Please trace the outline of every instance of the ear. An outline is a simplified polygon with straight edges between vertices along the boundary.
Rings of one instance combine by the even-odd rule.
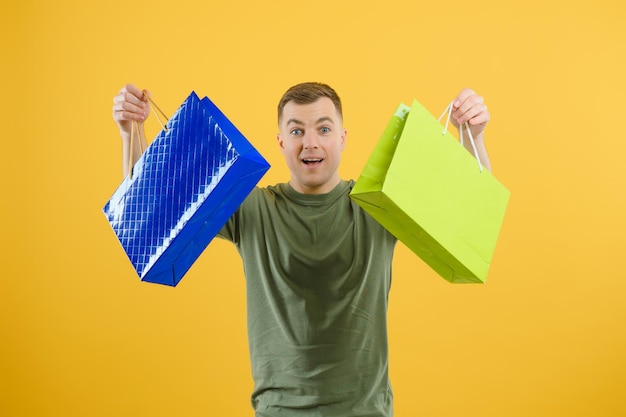
[[[343,134],[342,132],[341,139],[340,150],[342,151],[344,150],[346,145],[347,133],[348,133],[346,129],[343,129]]]
[[[277,137],[277,139],[278,145],[282,153],[283,151],[284,153],[284,142],[280,133],[278,133],[276,137]]]

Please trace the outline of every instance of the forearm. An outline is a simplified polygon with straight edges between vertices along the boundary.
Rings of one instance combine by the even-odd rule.
[[[489,156],[486,148],[484,139],[483,135],[478,135],[480,136],[474,138],[474,143],[476,147],[476,153],[477,153],[481,163],[487,170],[491,172],[491,166]],[[476,157],[471,141],[467,137],[464,141],[464,146],[469,153],[473,156]]]
[[[135,128],[134,137],[131,138],[131,132],[120,131],[122,146],[122,168],[123,176],[125,177],[129,175],[130,171],[140,157],[145,148],[144,131],[143,123],[138,123],[138,133]],[[131,150],[131,145],[132,147],[132,153]]]
[[[120,130],[122,145],[122,171],[125,177],[130,173],[132,168],[139,158],[145,148],[144,129],[143,123],[149,115],[148,91],[139,89],[135,86],[131,84],[126,84],[114,98],[113,113],[113,118],[117,124]]]

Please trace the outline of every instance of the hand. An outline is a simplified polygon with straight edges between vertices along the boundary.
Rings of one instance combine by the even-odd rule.
[[[120,129],[120,133],[123,138],[129,138],[133,121],[143,123],[149,115],[150,107],[146,94],[151,94],[146,90],[141,90],[131,84],[126,84],[114,98],[113,113],[113,118]]]
[[[472,90],[467,88],[462,90],[453,102],[452,117],[453,124],[458,128],[466,122],[468,122],[472,134],[475,140],[483,141],[485,128],[490,119],[490,115],[484,102],[483,97],[478,95]]]

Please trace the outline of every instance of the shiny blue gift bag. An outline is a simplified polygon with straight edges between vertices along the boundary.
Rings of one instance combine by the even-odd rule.
[[[132,176],[126,177],[103,209],[108,220],[141,280],[173,286],[177,284],[270,167],[266,161],[216,106],[206,97],[201,101],[193,91],[170,119],[165,127],[148,147],[132,169]]]

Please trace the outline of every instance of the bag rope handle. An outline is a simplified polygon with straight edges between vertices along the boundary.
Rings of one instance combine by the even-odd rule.
[[[169,117],[158,107],[154,101],[149,95],[146,90],[143,90],[143,94],[146,99],[150,102],[151,106],[151,108],[163,130],[167,132],[168,130],[167,126],[166,125],[169,120]],[[162,122],[157,111],[163,116],[166,121],[165,123]]]
[[[459,127],[460,144],[464,147],[463,127],[465,127],[469,136],[471,145],[474,152],[474,155],[478,163],[479,169],[482,174],[483,168],[480,159],[470,127],[468,120],[464,124]],[[451,102],[442,113],[438,119],[439,122],[447,112],[448,113],[446,121],[444,128],[442,132],[442,136],[446,134],[447,132],[453,106],[453,102]]]
[[[147,147],[145,137],[142,131],[139,127],[139,123],[137,121],[133,120],[131,124],[131,135],[129,156],[128,163],[128,168],[129,178],[132,179],[133,156],[133,152],[135,137],[135,130],[139,139],[139,145],[142,155]],[[151,105],[151,108],[157,120],[164,131],[168,132],[167,123],[170,120],[167,116],[156,104],[148,94],[146,90],[143,90],[143,96],[148,100]],[[167,121],[163,123],[159,114]]]
[[[141,153],[143,154],[144,150],[143,146],[145,139],[140,129],[137,121],[133,120],[131,123],[131,134],[129,154],[127,168],[128,174],[130,179],[132,179],[133,171],[133,153],[135,138],[135,130],[139,139],[139,145]]]

